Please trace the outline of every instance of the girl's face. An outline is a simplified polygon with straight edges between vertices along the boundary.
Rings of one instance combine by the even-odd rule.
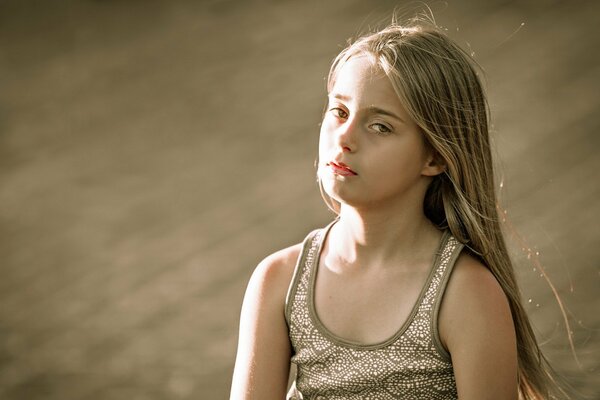
[[[340,68],[329,96],[328,106],[320,130],[318,174],[326,193],[335,200],[355,207],[381,205],[390,202],[404,202],[408,199],[421,201],[431,177],[442,171],[431,165],[431,154],[416,124],[409,116],[395,92],[387,76],[365,57],[353,57]]]

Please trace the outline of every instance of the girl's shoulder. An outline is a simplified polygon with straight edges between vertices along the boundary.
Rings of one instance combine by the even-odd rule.
[[[313,230],[309,233],[302,242],[298,243],[277,251],[264,258],[257,266],[252,276],[251,281],[258,281],[262,283],[261,287],[265,290],[274,291],[281,297],[282,293],[284,298],[293,277],[294,272],[303,252],[313,244],[318,234],[325,232],[327,228]]]
[[[508,300],[500,284],[488,267],[467,251],[463,250],[457,259],[444,294],[442,308],[452,319],[482,317],[493,318],[504,310],[508,310]],[[469,314],[464,312],[465,308],[477,307],[482,313]]]
[[[261,261],[255,269],[247,287],[240,315],[240,331],[231,398],[284,398],[289,368],[289,357],[291,350],[285,318],[285,298],[288,285],[292,278],[295,263],[302,246],[294,245],[271,254]]]
[[[279,303],[283,306],[288,288],[292,279],[296,264],[302,250],[302,243],[298,243],[275,252],[267,256],[258,264],[253,273],[248,288],[250,290],[255,290],[258,297],[264,297],[275,303]]]
[[[494,394],[497,398],[516,399],[517,387],[517,347],[514,324],[508,299],[496,277],[481,261],[464,250],[456,262],[443,297],[439,317],[439,334],[442,344],[451,356],[458,391],[463,393],[465,398],[481,398],[490,393]]]
[[[474,295],[478,297],[487,293],[489,295],[503,293],[500,285],[488,267],[468,250],[464,249],[460,254],[457,259],[451,275],[447,290],[453,292],[457,295],[463,294],[463,290],[465,296]]]
[[[302,243],[298,243],[277,251],[267,256],[260,262],[256,268],[255,273],[263,274],[272,279],[276,279],[280,276],[284,277],[288,275],[291,277],[298,259],[302,250]]]
[[[489,268],[478,259],[467,251],[463,250],[457,260],[444,293],[439,316],[440,338],[446,350],[451,350],[452,344],[458,342],[471,342],[484,338],[487,333],[509,336],[513,336],[513,323],[508,299],[500,284]]]

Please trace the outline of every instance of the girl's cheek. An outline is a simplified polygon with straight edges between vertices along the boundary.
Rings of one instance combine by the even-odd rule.
[[[331,131],[331,123],[325,119],[322,122],[320,129],[319,137],[319,141],[320,145],[324,144],[325,141],[327,141]]]
[[[323,133],[324,132],[321,132],[319,140],[319,151],[320,155],[323,155],[324,152],[327,147],[327,140]]]
[[[321,132],[318,149],[320,163],[325,162],[326,159],[330,156],[331,150],[331,139],[325,133]]]
[[[324,138],[329,138],[330,141],[332,138],[336,128],[336,121],[332,118],[326,118],[328,117],[324,118],[321,125],[320,134],[321,140],[326,139]]]

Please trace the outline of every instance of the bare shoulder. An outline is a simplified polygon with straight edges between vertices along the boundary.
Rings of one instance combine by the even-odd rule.
[[[264,279],[277,281],[281,279],[285,280],[288,275],[291,279],[296,264],[302,248],[302,244],[299,243],[277,251],[264,258],[258,265],[254,271],[254,275],[258,275]]]
[[[261,261],[253,272],[249,287],[253,287],[264,293],[278,297],[284,296],[291,281],[296,264],[302,248],[302,244],[298,243],[271,254]]]
[[[247,287],[241,311],[238,348],[232,384],[231,399],[284,399],[288,377],[291,349],[286,322],[284,316],[285,297],[302,245],[298,244],[273,253],[260,262],[254,271]]]
[[[268,271],[274,270],[279,271],[283,269],[293,269],[300,254],[302,247],[302,243],[299,243],[277,251],[273,253],[266,257],[259,263],[258,268],[267,270]]]
[[[464,336],[464,327],[481,328],[485,326],[512,330],[513,325],[508,300],[501,286],[490,270],[479,260],[464,250],[457,260],[444,295],[439,320],[441,341],[447,347],[452,340],[453,333]],[[476,333],[475,329],[470,331]]]
[[[473,298],[480,301],[485,299],[498,300],[507,300],[500,285],[490,270],[478,259],[466,251],[463,251],[458,258],[454,267],[447,289],[451,296],[459,296],[465,300]]]
[[[464,251],[457,260],[442,302],[439,318],[439,332],[442,343],[451,355],[458,393],[461,399],[517,399],[517,346],[514,325],[508,300],[502,288],[490,270],[476,258]]]

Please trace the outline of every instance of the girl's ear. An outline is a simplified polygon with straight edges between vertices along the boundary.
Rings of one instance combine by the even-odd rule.
[[[436,176],[440,174],[446,170],[446,164],[442,157],[435,151],[431,151],[428,156],[425,164],[422,171],[422,175],[427,176],[432,176],[430,177]]]

